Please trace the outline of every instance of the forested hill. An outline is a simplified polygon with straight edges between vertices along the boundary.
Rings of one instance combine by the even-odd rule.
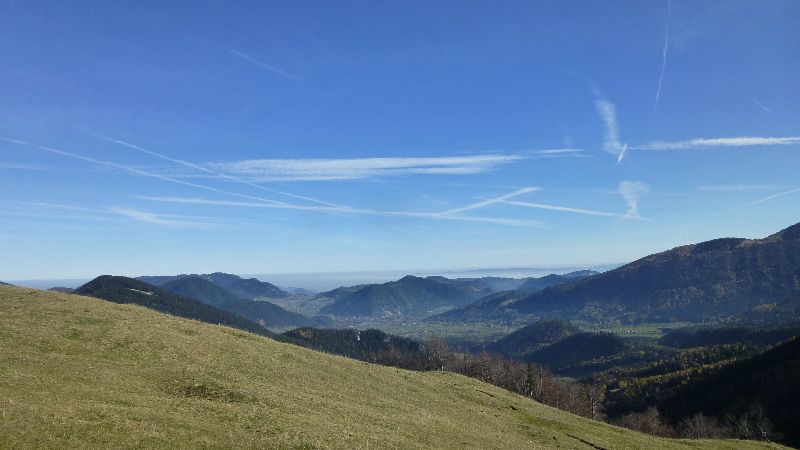
[[[120,304],[134,304],[146,307],[160,312],[213,324],[221,324],[264,335],[268,331],[258,324],[230,312],[205,304],[193,299],[185,298],[133,278],[118,276],[102,275],[76,289],[73,294],[93,297]]]
[[[240,316],[269,328],[284,327],[310,326],[318,324],[313,320],[298,313],[291,312],[267,301],[257,301],[242,299],[211,282],[199,277],[187,277],[174,280],[162,285],[163,289],[184,297],[193,299]]]
[[[344,329],[322,329],[305,327],[288,331],[276,336],[275,339],[320,351],[344,356],[368,362],[417,370],[424,370],[428,368],[428,360],[422,349],[421,345],[417,341],[388,334],[382,331],[373,329],[366,330]]]
[[[342,316],[377,316],[419,314],[427,314],[439,308],[460,307],[491,292],[487,289],[468,285],[440,281],[433,278],[423,278],[408,275],[399,280],[382,284],[373,284],[364,286],[351,292],[341,291],[342,295],[331,304],[322,309],[323,314]]]
[[[692,383],[668,396],[659,403],[659,409],[668,417],[673,418],[690,417],[699,413],[722,420],[730,416],[746,418],[739,420],[764,421],[756,426],[764,426],[764,431],[776,432],[784,435],[782,440],[795,446],[800,446],[800,338],[794,338],[761,354],[745,360],[739,361],[714,372],[706,378]]]
[[[557,342],[565,338],[580,332],[579,329],[568,322],[562,321],[539,321],[524,327],[487,346],[487,350],[493,353],[500,354],[515,359],[524,360],[532,353],[546,346]]]
[[[490,305],[478,304],[448,314],[449,320],[479,320],[525,316],[577,316],[589,320],[612,316],[629,321],[647,320],[654,321],[699,321],[759,312],[785,309],[781,302],[788,298],[796,298],[800,290],[800,223],[763,239],[724,238],[680,247],[646,257],[605,273],[552,287],[528,296]]]

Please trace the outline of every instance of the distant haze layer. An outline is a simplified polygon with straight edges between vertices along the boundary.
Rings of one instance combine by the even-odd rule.
[[[348,286],[360,284],[382,283],[396,280],[406,275],[425,276],[438,275],[450,278],[504,277],[511,278],[539,277],[549,274],[562,274],[587,269],[601,272],[615,268],[618,265],[602,265],[604,266],[578,267],[537,268],[492,268],[470,269],[414,270],[333,272],[306,273],[244,274],[239,274],[245,277],[252,277],[275,284],[283,288],[301,288],[319,291],[329,290],[342,286]],[[47,289],[53,287],[76,288],[89,281],[91,277],[85,278],[57,279],[3,280],[15,285],[39,289]],[[182,272],[178,269],[174,273],[152,274],[146,275],[174,275]],[[128,276],[142,274],[123,274]]]

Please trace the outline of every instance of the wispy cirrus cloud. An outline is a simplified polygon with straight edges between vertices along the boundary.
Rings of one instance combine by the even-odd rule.
[[[207,164],[210,168],[228,175],[232,175],[256,182],[275,181],[295,181],[354,180],[381,177],[420,174],[449,174],[454,175],[475,174],[488,172],[502,165],[526,159],[524,155],[485,154],[478,155],[447,157],[396,157],[337,159],[261,159]]]
[[[232,48],[228,49],[228,53],[251,63],[263,69],[274,73],[294,81],[298,81],[301,79],[293,74],[271,65],[265,63],[255,58],[250,55]]]
[[[625,156],[628,147],[627,143],[621,144],[619,136],[619,127],[617,118],[615,105],[607,99],[595,87],[595,93],[598,98],[595,101],[595,106],[598,114],[602,120],[605,128],[605,132],[603,145],[603,149],[607,152],[616,156],[618,162],[621,162]]]
[[[198,198],[151,196],[136,196],[137,199],[156,202],[195,205],[217,206],[276,209],[291,209],[307,211],[325,212],[351,215],[395,217],[423,218],[427,219],[489,223],[503,225],[535,227],[541,228],[545,225],[541,221],[498,217],[472,216],[464,216],[449,212],[429,212],[380,210],[353,208],[337,208],[310,206],[286,205],[277,205],[253,202],[218,200]]]
[[[90,163],[97,165],[115,168],[129,173],[153,178],[202,190],[252,200],[248,202],[233,202],[221,203],[217,201],[217,205],[288,209],[340,214],[419,217],[426,217],[436,219],[479,222],[525,226],[541,226],[541,222],[491,217],[474,217],[457,215],[453,212],[439,213],[412,212],[402,211],[381,211],[340,206],[330,206],[324,205],[316,206],[298,205],[239,193],[216,188],[212,186],[189,182],[158,174],[114,162],[101,160],[50,147],[38,145],[25,141],[0,137],[3,141],[40,150],[49,153]],[[159,216],[144,212],[123,208],[117,208],[116,212],[134,219],[167,225],[171,222],[181,222],[169,217]],[[206,200],[172,198],[167,200],[160,200],[178,203],[213,204]],[[477,209],[473,207],[466,210]],[[441,160],[448,158],[437,158]]]
[[[216,171],[204,166],[179,159],[168,156],[126,141],[99,135],[96,135],[97,138],[129,148],[138,152],[153,156],[197,171],[206,173],[268,192],[282,195],[294,198],[334,207],[343,207],[342,205],[338,205],[313,198],[276,190],[244,180],[238,177]]]
[[[444,220],[491,223],[505,225],[545,227],[541,221],[515,218],[466,215],[462,213],[481,209],[492,205],[521,206],[598,215],[605,215],[600,212],[554,205],[543,205],[531,203],[513,204],[510,199],[538,190],[534,187],[525,187],[503,195],[464,206],[438,212],[378,210],[337,205],[321,202],[315,205],[295,204],[243,194],[174,178],[118,163],[89,157],[59,149],[8,138],[0,138],[7,142],[40,150],[45,152],[94,164],[118,169],[136,175],[144,176],[206,191],[245,199],[249,201],[237,201],[179,197],[136,197],[142,200],[188,204],[283,209],[335,214],[378,216],[414,217]],[[305,176],[335,176],[362,177],[366,174],[405,173],[463,173],[481,173],[497,165],[525,158],[518,155],[475,155],[471,156],[428,158],[375,158],[332,160],[266,160],[246,161],[244,165],[236,168],[246,173],[250,170],[286,173]],[[207,227],[213,225],[185,216],[161,215],[130,208],[114,207],[106,211],[140,221],[169,226]],[[177,159],[118,140],[111,141],[157,157],[202,171],[202,166]],[[226,175],[211,169],[206,170],[218,175]],[[238,177],[226,176],[240,182]]]
[[[770,137],[748,136],[741,136],[737,137],[704,138],[676,141],[653,141],[634,147],[637,150],[679,150],[708,149],[720,147],[743,147],[800,144],[800,137]]]
[[[649,191],[649,187],[644,182],[638,181],[621,181],[618,187],[618,191],[625,201],[628,208],[624,216],[626,218],[641,219],[638,209],[641,196]]]
[[[126,208],[113,207],[108,209],[110,212],[132,219],[142,222],[173,227],[196,228],[211,228],[216,225],[206,222],[197,221],[190,217],[170,215],[160,215],[150,212]]]
[[[166,176],[110,161],[100,160],[70,152],[56,148],[33,144],[26,141],[0,137],[3,141],[40,150],[49,153],[94,164],[100,166],[115,168],[133,174],[153,178],[172,183],[221,194],[254,200],[267,203],[278,204],[285,204],[284,202],[228,191],[210,186],[190,182]]]

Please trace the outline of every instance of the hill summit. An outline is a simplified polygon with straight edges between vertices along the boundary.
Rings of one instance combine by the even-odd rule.
[[[645,320],[666,322],[714,320],[750,314],[767,309],[777,315],[795,314],[795,308],[785,304],[800,298],[800,223],[763,239],[723,238],[679,247],[649,256],[604,273],[554,286],[529,295],[492,303],[478,303],[447,313],[447,320],[466,320],[507,319],[517,317],[568,317],[592,322],[605,318],[634,322]]]

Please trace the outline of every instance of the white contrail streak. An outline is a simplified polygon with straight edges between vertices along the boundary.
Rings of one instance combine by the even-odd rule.
[[[538,190],[536,187],[526,187],[511,193],[495,198],[482,201],[464,207],[448,210],[435,214],[440,217],[445,216],[450,216],[457,213],[482,208],[489,205],[501,203],[509,199],[520,195]]]
[[[576,208],[566,207],[555,205],[514,201],[503,201],[502,203],[506,204],[526,207],[531,208],[575,213],[588,215],[612,217],[621,217],[622,215],[614,213]]]
[[[667,62],[667,57],[669,45],[669,40],[670,20],[672,5],[671,0],[667,0],[667,18],[664,39],[664,43],[662,51],[662,62],[660,75],[658,81],[658,85],[655,97],[653,112],[655,112],[659,103]]]
[[[124,146],[143,153],[153,156],[200,171],[211,174],[252,187],[268,192],[287,196],[329,206],[340,208],[345,208],[344,206],[290,193],[271,189],[254,183],[249,182],[240,178],[229,175],[186,161],[170,157],[125,141],[100,135],[95,135],[97,138]]]
[[[4,141],[21,145],[29,146],[47,152],[95,164],[120,169],[138,175],[145,176],[191,187],[205,190],[226,195],[234,196],[267,203],[279,205],[287,205],[286,203],[273,200],[226,191],[212,187],[168,177],[112,162],[100,160],[68,152],[50,147],[36,145],[10,139],[2,138]]]
[[[243,52],[239,51],[235,49],[228,49],[228,53],[243,59],[257,66],[287,78],[296,81],[300,81],[299,77],[280,69],[270,65],[258,60],[251,56]]]
[[[769,196],[755,201],[738,207],[733,209],[733,211],[738,210],[752,206],[772,200],[776,198],[795,193],[800,193],[800,188],[796,188],[798,189],[794,189],[775,194]]]

